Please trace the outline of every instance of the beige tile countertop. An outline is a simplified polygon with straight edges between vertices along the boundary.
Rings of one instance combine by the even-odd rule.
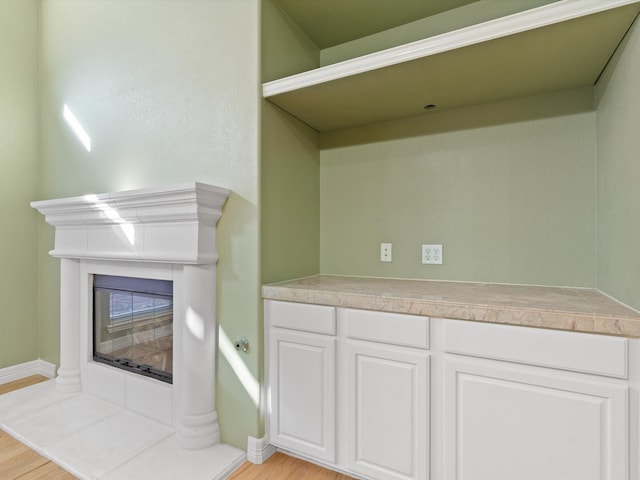
[[[267,299],[421,315],[432,317],[447,318],[595,333],[640,337],[640,313],[620,303],[595,289],[457,282],[318,275],[310,277],[262,286],[263,297]]]

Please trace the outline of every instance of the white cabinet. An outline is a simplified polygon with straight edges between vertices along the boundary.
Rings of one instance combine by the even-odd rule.
[[[446,480],[622,480],[627,478],[627,386],[550,373],[533,373],[522,369],[488,365],[477,361],[445,360],[445,425]]]
[[[267,301],[265,305],[266,333],[269,344],[267,378],[270,412],[268,419],[270,442],[278,447],[338,469],[373,480],[427,480],[429,476],[429,319],[424,317],[273,301]]]
[[[330,462],[335,462],[335,360],[336,354],[335,337],[273,329],[270,334],[270,384],[271,400],[270,439],[273,444],[322,460]]]
[[[348,469],[371,479],[384,480],[427,479],[429,450],[428,439],[429,423],[428,419],[429,405],[429,359],[426,353],[407,352],[399,348],[371,343],[348,341],[346,346],[347,360],[347,423]]]
[[[638,444],[640,356],[639,342],[620,337],[453,320],[268,300],[265,305],[266,333],[269,344],[266,375],[268,430],[271,444],[355,477],[371,480],[638,480]]]
[[[623,380],[627,371],[627,340],[623,338],[446,320],[444,327],[444,351],[463,355],[445,354],[443,384],[445,479],[451,480],[628,480],[629,384]],[[597,372],[598,376],[578,372]],[[544,365],[550,369],[528,365]]]
[[[334,463],[336,459],[336,343],[335,332],[336,324],[335,307],[284,302],[265,302],[266,340],[268,344],[268,368],[266,374],[269,408],[268,423],[270,442],[277,446],[325,462]]]
[[[351,309],[339,309],[338,313],[344,356],[342,361],[344,369],[346,408],[345,416],[347,455],[346,465],[348,470],[374,480],[426,480],[429,476],[429,351],[429,318],[419,316]]]

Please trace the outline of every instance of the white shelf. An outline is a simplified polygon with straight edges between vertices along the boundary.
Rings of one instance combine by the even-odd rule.
[[[564,0],[541,7],[436,36],[266,83],[263,87],[263,96],[321,132],[425,113],[424,104],[435,104],[441,109],[488,102],[506,98],[585,86],[594,83],[640,9],[639,0]]]

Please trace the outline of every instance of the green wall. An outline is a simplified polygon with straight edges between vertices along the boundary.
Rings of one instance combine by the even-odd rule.
[[[263,108],[263,204],[262,249],[263,282],[299,276],[307,269],[297,245],[312,245],[313,214],[313,196],[301,193],[315,183],[311,159],[315,156],[314,143],[320,147],[320,272],[325,273],[598,287],[637,308],[640,304],[639,255],[635,253],[640,227],[628,206],[637,203],[638,168],[633,155],[639,149],[633,127],[638,123],[638,38],[637,26],[596,87],[597,113],[593,87],[475,106],[323,134],[314,139],[304,126],[266,102]],[[437,16],[321,51],[320,64],[324,65],[432,35],[546,3],[550,0],[527,0],[514,5],[492,0],[483,0]],[[264,8],[263,43],[272,46],[263,50],[263,77],[266,81],[310,68],[315,54],[307,39],[271,8]],[[419,254],[421,243],[444,243],[444,266],[421,266]],[[379,242],[393,242],[395,260],[389,264],[379,263]],[[288,199],[307,199],[293,212]]]
[[[319,273],[319,247],[320,163],[316,132],[272,105],[265,102],[262,112],[263,129],[261,172],[262,183],[261,206],[261,248],[262,282],[266,284],[293,278],[298,278]]]
[[[241,357],[252,378],[239,378],[221,353],[217,389],[217,403],[222,441],[246,449],[247,435],[260,436],[262,428],[258,406],[242,384],[257,385],[262,357],[261,339],[259,256],[259,119],[260,101],[259,42],[260,2],[230,0],[169,2],[145,1],[90,2],[67,0],[44,0],[42,4],[42,121],[41,149],[42,177],[40,198],[44,199],[178,183],[196,180],[232,189],[218,228],[218,319],[229,340],[245,334],[253,348]],[[41,355],[51,362],[58,362],[58,262],[45,254],[52,247],[51,230],[40,220],[41,294]],[[64,103],[71,108],[92,139],[92,152],[85,151],[65,124],[61,114]]]
[[[594,287],[595,283],[595,183],[595,118],[592,88],[587,88],[422,115],[414,118],[325,135],[321,157],[321,273],[335,274]],[[422,265],[420,252],[422,243],[443,245],[443,265]],[[393,261],[385,264],[379,261],[380,242],[393,243]]]
[[[394,28],[335,46],[323,49],[321,53],[321,65],[327,65],[408,43],[498,18],[544,5],[558,0],[519,0],[515,1],[493,0],[478,0],[467,5],[459,7]]]
[[[38,20],[39,10],[37,1],[27,0],[0,1],[0,130],[0,218],[3,222],[0,237],[0,303],[2,310],[0,325],[0,368],[38,359],[37,310],[37,214],[28,204],[37,196],[38,176]]]
[[[319,273],[319,188],[320,156],[317,133],[307,126],[264,99],[262,104],[261,153],[261,277],[264,284]],[[319,51],[285,15],[269,0],[264,0],[262,4],[262,73],[265,80],[291,72],[312,68],[318,65]]]
[[[262,83],[316,68],[320,65],[320,50],[280,8],[270,0],[261,0],[261,47],[262,55],[261,59]]]
[[[640,308],[640,182],[640,27],[637,20],[596,86],[597,97],[598,219],[598,288],[636,309]]]

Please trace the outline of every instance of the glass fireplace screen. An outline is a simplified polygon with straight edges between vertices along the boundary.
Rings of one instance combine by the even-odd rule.
[[[93,360],[167,382],[172,384],[173,334],[173,286],[171,281],[104,275],[94,275],[93,299],[94,313],[94,329]]]

